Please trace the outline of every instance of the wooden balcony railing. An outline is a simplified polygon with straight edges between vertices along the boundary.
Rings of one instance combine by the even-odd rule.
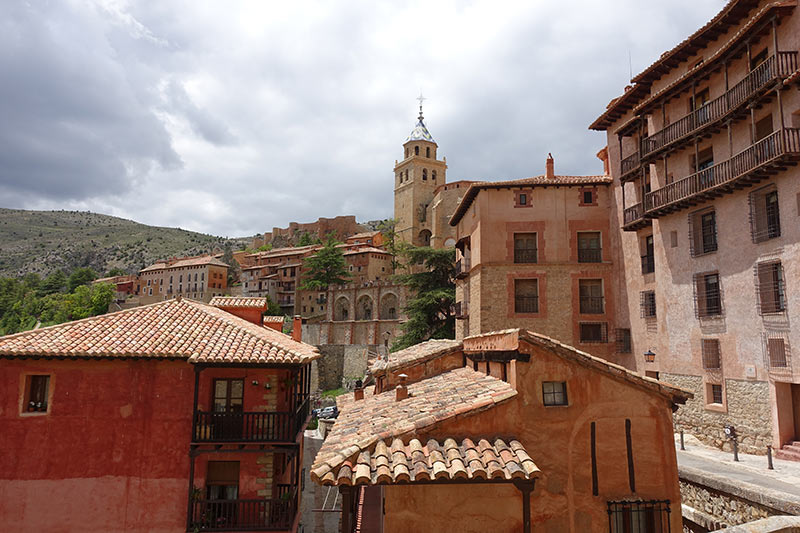
[[[461,278],[469,276],[470,264],[470,260],[468,257],[464,257],[456,262],[456,278]]]
[[[701,130],[717,123],[732,113],[743,108],[749,100],[767,88],[773,82],[791,75],[797,68],[797,52],[780,52],[776,55],[772,55],[749,72],[747,76],[723,94],[655,133],[643,139],[641,143],[641,158],[650,156],[683,140],[690,138]]]
[[[272,499],[243,499],[225,500],[221,499],[213,500],[198,499],[192,501],[189,523],[189,531],[277,531],[290,529],[295,521],[296,509],[296,487],[293,487],[276,498]]]
[[[682,203],[694,196],[718,189],[754,172],[762,169],[784,155],[800,156],[800,130],[792,128],[776,131],[727,160],[646,194],[645,199],[645,208],[647,213],[657,215],[662,211],[680,208]]]
[[[637,222],[643,219],[642,203],[638,203],[630,207],[624,209],[623,216],[623,224],[626,226]]]
[[[638,151],[625,158],[621,162],[621,179],[623,180],[631,173],[635,171],[640,168],[640,160],[639,153]]]
[[[290,412],[208,412],[196,411],[194,419],[194,429],[193,433],[195,442],[293,442],[299,427]]]

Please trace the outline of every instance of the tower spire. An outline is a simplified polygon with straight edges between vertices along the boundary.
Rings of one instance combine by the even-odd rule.
[[[419,101],[419,116],[418,118],[421,122],[423,119],[423,103],[426,98],[423,95],[421,91],[419,97],[415,98]]]

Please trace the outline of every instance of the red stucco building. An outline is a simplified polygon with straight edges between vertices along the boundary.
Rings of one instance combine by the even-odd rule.
[[[303,433],[309,413],[310,362],[319,356],[317,350],[275,330],[251,322],[213,306],[178,298],[150,305],[0,338],[0,451],[0,522],[4,531],[297,531]]]

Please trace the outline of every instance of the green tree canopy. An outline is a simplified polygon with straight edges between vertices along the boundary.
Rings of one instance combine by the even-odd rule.
[[[57,270],[46,278],[40,285],[39,290],[39,295],[46,295],[61,292],[65,290],[67,286],[67,277],[63,271]]]
[[[325,290],[331,285],[339,285],[347,283],[351,277],[347,269],[342,250],[336,246],[339,244],[334,235],[329,234],[323,247],[315,254],[305,259],[304,264],[308,270],[300,288],[306,290]]]
[[[380,222],[377,229],[381,232],[384,238],[384,248],[393,255],[391,260],[392,273],[395,274],[397,270],[402,264],[400,260],[405,254],[409,247],[408,243],[398,240],[395,228],[396,224],[396,220],[392,219],[387,219]]]
[[[127,272],[122,269],[118,267],[115,267],[108,271],[108,272],[105,277],[122,276],[127,275]]]
[[[69,277],[67,283],[67,289],[70,293],[74,292],[76,288],[82,285],[87,285],[89,284],[98,277],[96,272],[90,268],[86,267],[84,268],[79,268],[73,271]]]
[[[295,247],[308,246],[314,244],[322,244],[321,240],[318,237],[314,239],[308,231],[303,231],[299,238]]]
[[[455,300],[455,249],[435,249],[428,247],[410,247],[403,253],[411,269],[411,273],[396,276],[397,280],[408,287],[410,293],[405,310],[408,319],[402,326],[403,332],[392,347],[393,351],[405,348],[430,339],[451,339],[455,337],[455,317],[453,313],[453,307]]]

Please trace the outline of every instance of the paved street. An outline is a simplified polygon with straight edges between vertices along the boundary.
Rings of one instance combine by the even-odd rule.
[[[733,454],[705,446],[695,439],[687,436],[685,442],[686,451],[681,451],[676,442],[677,457],[679,466],[687,466],[729,478],[736,481],[779,492],[784,493],[786,499],[800,501],[800,462],[773,459],[774,470],[767,470],[767,457],[739,453],[739,463],[733,461]]]

